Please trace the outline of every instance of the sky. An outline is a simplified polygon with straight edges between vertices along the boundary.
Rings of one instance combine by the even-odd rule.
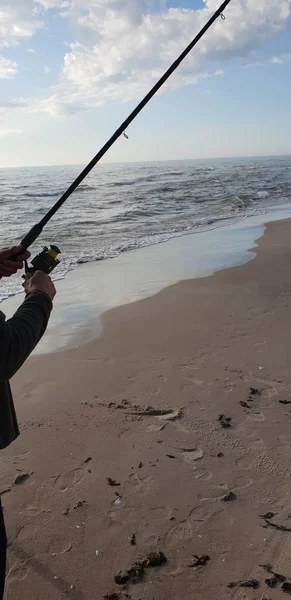
[[[162,74],[188,44],[221,4],[221,0],[0,0],[0,167],[51,165],[58,164],[84,164],[92,158]],[[225,21],[219,18],[159,94],[148,105],[127,131],[129,141],[122,137],[106,155],[105,162],[118,162],[291,154],[291,0],[232,0],[225,12]]]

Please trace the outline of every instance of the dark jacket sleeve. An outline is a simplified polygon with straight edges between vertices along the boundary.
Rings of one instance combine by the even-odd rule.
[[[8,381],[16,373],[33,350],[45,332],[52,308],[52,303],[50,299],[46,294],[39,292],[35,292],[27,295],[24,301],[12,318],[6,321],[4,319],[0,324],[0,381]]]

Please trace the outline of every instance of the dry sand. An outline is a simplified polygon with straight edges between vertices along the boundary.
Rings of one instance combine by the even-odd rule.
[[[1,488],[9,539],[9,557],[6,600],[58,600],[63,599],[100,600],[109,592],[122,592],[120,597],[135,600],[206,600],[282,598],[281,580],[268,589],[265,579],[269,576],[260,565],[270,563],[273,569],[287,577],[291,577],[291,478],[291,403],[291,383],[290,357],[291,265],[290,220],[270,225],[260,242],[257,257],[249,264],[220,272],[205,279],[182,282],[146,300],[119,308],[104,315],[103,335],[92,343],[70,352],[31,359],[16,377],[13,386],[22,432],[20,439],[1,455]],[[167,558],[167,565],[145,571],[143,582],[130,585],[124,590],[114,582],[114,575],[150,551],[163,551]],[[228,583],[257,579],[259,588],[229,588]],[[173,411],[172,420],[149,414],[147,407]],[[208,555],[211,559],[203,566],[191,567],[194,555]],[[23,472],[29,476],[14,484],[15,478]],[[111,487],[106,478],[111,478],[121,485]],[[228,502],[222,500],[229,491],[233,492]],[[284,526],[287,530],[278,530],[274,525]],[[267,521],[261,516],[272,512]],[[136,545],[130,543],[135,533]]]

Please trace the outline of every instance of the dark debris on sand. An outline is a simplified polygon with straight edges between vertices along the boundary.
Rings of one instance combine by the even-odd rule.
[[[222,428],[231,428],[232,426],[232,422],[231,424],[232,418],[230,417],[228,417],[223,414],[220,414],[218,418],[218,420],[220,423]]]
[[[266,528],[271,527],[279,531],[290,532],[291,532],[291,527],[288,527],[284,525],[281,525],[274,523],[268,519],[264,518],[265,524],[266,525],[262,526]]]
[[[285,584],[287,577],[281,574],[274,571],[269,563],[265,564],[260,565],[260,567],[264,569],[267,573],[271,575],[272,576],[266,579],[265,580],[265,584],[266,583],[268,587],[273,589],[277,587],[279,583],[280,584]],[[288,591],[287,587],[288,588],[289,584],[287,582],[287,586],[286,591]]]
[[[250,409],[250,405],[246,402],[244,401],[240,401],[239,403],[243,408]]]
[[[260,396],[261,395],[261,391],[259,389],[251,387],[249,391],[249,400],[252,400]]]
[[[279,581],[276,576],[271,576],[273,577],[267,578],[266,577],[265,582],[269,588],[276,588],[279,582]]]
[[[111,478],[109,477],[107,477],[107,481],[110,486],[113,487],[119,487],[121,484],[117,482]]]
[[[161,552],[156,553],[152,552],[154,553],[149,553],[146,557],[135,562],[129,569],[125,569],[119,572],[115,577],[115,582],[119,585],[124,585],[130,583],[139,583],[143,578],[146,569],[161,566],[167,562],[166,556]]]
[[[111,592],[113,593],[107,593],[104,597],[103,596],[104,600],[119,600],[130,599],[131,598],[129,594],[127,593],[115,592]]]
[[[32,474],[33,473],[31,473],[24,472],[17,475],[14,480],[14,485],[20,485],[24,483]]]
[[[275,576],[282,582],[284,582],[286,579],[286,577],[275,572],[272,568],[271,564],[267,563],[265,564],[260,564],[259,566],[265,570],[268,573]]]
[[[236,500],[236,496],[234,492],[230,491],[229,491],[220,499],[224,502],[231,502]]]
[[[275,515],[277,513],[270,512],[268,512],[262,515],[260,515],[261,518],[265,520],[267,519],[268,520],[272,519]]]
[[[291,594],[291,583],[287,582],[284,582],[281,587],[282,591],[289,594],[290,596]]]
[[[80,500],[82,501],[78,501],[76,505],[73,506],[74,511],[75,510],[79,510],[77,509],[81,508],[87,504],[86,500]]]
[[[258,589],[260,585],[259,581],[255,579],[251,579],[244,582],[242,581],[237,582],[233,582],[229,583],[227,587],[231,589],[238,588],[247,588]]]
[[[188,567],[193,568],[200,566],[206,566],[209,561],[210,561],[210,557],[207,555],[197,556],[199,555],[193,555],[194,560],[192,563],[188,564]]]

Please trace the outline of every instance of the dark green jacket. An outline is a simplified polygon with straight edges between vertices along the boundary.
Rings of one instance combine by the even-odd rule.
[[[39,341],[46,329],[49,318],[52,308],[52,302],[46,294],[39,292],[27,294],[26,298],[13,317],[6,321],[4,315],[0,310],[0,450],[6,447],[19,436],[19,431],[9,381],[19,369],[28,357]]]

